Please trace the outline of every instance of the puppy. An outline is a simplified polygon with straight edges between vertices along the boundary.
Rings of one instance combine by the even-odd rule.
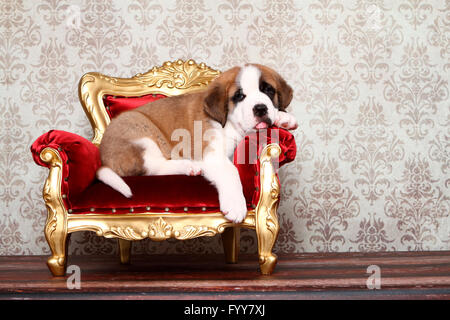
[[[294,116],[286,112],[286,108],[292,100],[293,90],[280,75],[270,68],[257,64],[247,64],[241,67],[235,67],[223,73],[217,78],[203,91],[161,99],[121,114],[112,120],[105,132],[100,147],[102,166],[97,172],[98,179],[127,197],[132,197],[132,191],[121,177],[140,175],[202,175],[216,187],[219,195],[220,209],[227,219],[236,223],[242,222],[248,212],[238,171],[230,159],[236,146],[251,130],[265,128],[273,124],[288,129],[297,129],[297,122]],[[191,138],[188,144],[181,148],[178,141],[181,136]]]

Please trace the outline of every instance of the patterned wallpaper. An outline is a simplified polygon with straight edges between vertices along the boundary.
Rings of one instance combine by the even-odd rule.
[[[84,1],[48,0],[0,0],[0,255],[48,254],[49,250],[43,234],[46,212],[41,196],[43,183],[48,171],[34,164],[28,148],[40,134],[53,128],[70,131],[91,139],[92,132],[77,97],[77,81],[86,72],[97,71],[110,75],[128,77],[168,60],[193,58],[221,70],[249,61],[267,64],[280,72],[296,90],[291,108],[298,118],[301,127],[296,132],[298,155],[296,161],[281,169],[282,200],[279,212],[282,231],[276,245],[276,252],[431,250],[450,250],[450,111],[449,88],[450,60],[450,0],[354,0],[350,1],[324,0],[305,1],[295,0],[222,0],[218,1],[198,0],[88,0]],[[220,236],[187,241],[139,242],[134,246],[135,253],[222,253]],[[117,254],[117,241],[100,238],[91,232],[73,234],[69,248],[72,254]],[[242,231],[242,252],[256,252],[255,231]]]

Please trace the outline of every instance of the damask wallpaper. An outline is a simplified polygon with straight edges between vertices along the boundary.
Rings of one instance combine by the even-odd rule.
[[[92,0],[78,1],[56,0],[0,0],[0,255],[48,254],[49,250],[43,234],[46,211],[41,198],[43,183],[48,171],[34,164],[28,148],[39,135],[51,129],[71,131],[90,139],[93,135],[77,96],[77,82],[85,72],[98,71],[109,75],[128,77],[169,60],[192,58],[221,70],[249,61],[267,64],[280,72],[294,88],[295,94],[290,110],[298,117],[300,127],[296,132],[298,155],[296,161],[281,169],[282,197],[279,213],[282,230],[276,245],[276,252],[450,250],[450,111],[449,88],[450,60],[450,0],[347,0],[264,0],[258,1],[220,0],[216,1],[200,0]],[[136,242],[134,253],[221,253],[220,236],[189,241]],[[70,244],[71,254],[117,254],[117,243],[87,232],[73,234]],[[256,239],[253,231],[242,231],[242,252],[256,252]]]

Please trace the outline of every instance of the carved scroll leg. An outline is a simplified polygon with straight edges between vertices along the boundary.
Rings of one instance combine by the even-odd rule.
[[[277,262],[277,257],[272,251],[273,247],[278,235],[279,227],[276,214],[276,210],[273,210],[270,221],[271,225],[270,229],[267,224],[259,219],[257,219],[256,226],[256,230],[258,242],[258,247],[260,270],[263,275],[268,275],[272,274]]]
[[[121,264],[130,264],[131,249],[132,245],[132,241],[121,239],[119,238],[118,240],[119,244],[119,248],[120,258]]]
[[[258,242],[259,260],[262,275],[270,275],[273,271],[277,262],[277,256],[271,252],[279,232],[279,224],[277,214],[280,187],[271,159],[278,157],[281,151],[280,147],[276,144],[269,144],[262,150],[260,157],[260,176],[261,192],[259,201],[256,210],[256,230]]]
[[[240,249],[240,227],[230,227],[225,229],[223,233],[221,234],[225,256],[226,262],[229,263],[238,263],[238,257]]]
[[[62,168],[62,161],[59,152],[55,149],[47,147],[40,154],[40,158],[46,163],[50,165],[49,175],[44,185],[43,192],[43,198],[48,212],[44,233],[52,253],[52,256],[48,259],[47,264],[50,270],[54,276],[64,276],[66,271],[67,241],[68,236],[67,223],[67,212],[62,201],[61,192]]]
[[[66,272],[68,246],[67,246],[69,239],[66,226],[65,221],[61,221],[61,223],[60,224],[53,220],[47,222],[45,230],[45,236],[51,250],[52,254],[47,260],[47,264],[51,272],[55,276],[64,276]]]

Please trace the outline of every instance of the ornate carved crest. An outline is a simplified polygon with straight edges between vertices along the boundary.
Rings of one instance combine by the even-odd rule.
[[[166,86],[167,88],[186,89],[194,87],[201,87],[206,86],[220,74],[220,71],[214,70],[203,63],[197,64],[193,59],[185,61],[179,60],[172,62],[166,62],[160,67],[155,67],[146,73],[144,74],[138,74],[131,78],[150,87],[155,87],[159,88]]]

